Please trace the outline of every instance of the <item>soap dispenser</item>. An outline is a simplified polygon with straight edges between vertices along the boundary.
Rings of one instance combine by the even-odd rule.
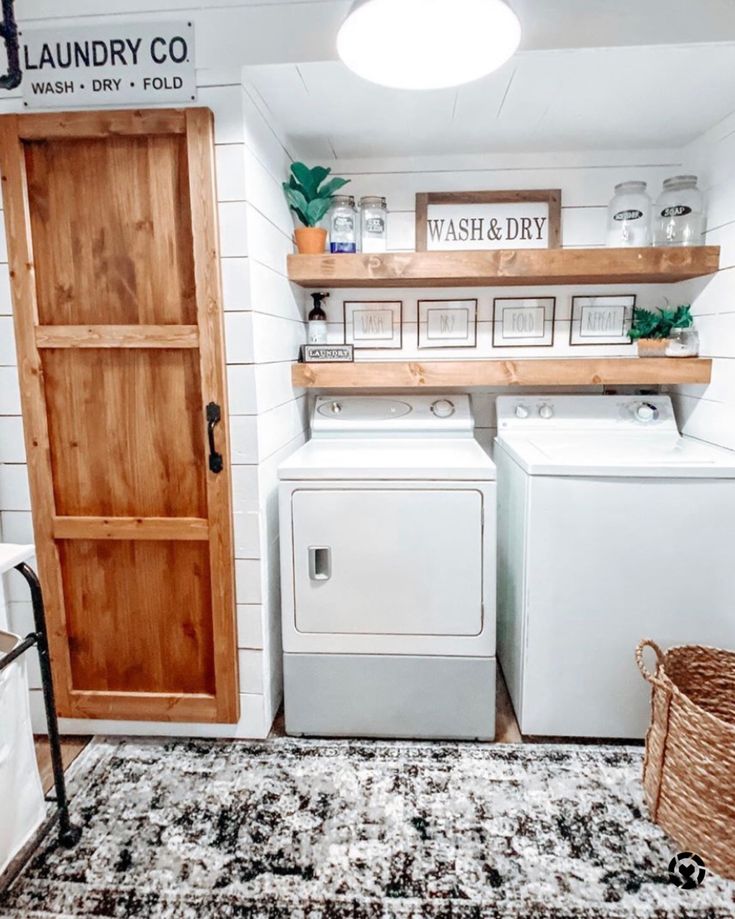
[[[314,293],[311,295],[314,302],[313,307],[308,316],[308,344],[327,344],[327,317],[321,302],[329,296],[329,293]]]

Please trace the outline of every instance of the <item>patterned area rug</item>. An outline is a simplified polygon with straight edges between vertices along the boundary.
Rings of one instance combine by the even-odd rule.
[[[1,917],[166,917],[170,919],[384,919],[635,919],[731,919],[735,914],[735,886],[709,875],[699,890],[680,890],[668,881],[667,865],[677,847],[646,819],[640,786],[641,752],[639,748],[364,742],[277,741],[254,743],[108,740],[93,744],[80,758],[72,779],[74,819],[85,828],[80,845],[70,852],[44,844],[0,904]]]

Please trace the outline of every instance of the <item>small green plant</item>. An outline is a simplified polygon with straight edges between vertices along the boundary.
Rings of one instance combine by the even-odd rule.
[[[289,205],[303,225],[307,227],[316,227],[330,208],[334,194],[350,181],[336,176],[326,181],[331,173],[331,168],[319,166],[311,168],[300,162],[296,162],[291,165],[291,175],[289,181],[283,183],[284,192]]]
[[[674,309],[660,308],[656,312],[641,308],[634,309],[632,326],[628,334],[632,341],[643,339],[667,339],[673,329],[690,328],[693,324],[690,305],[680,305]]]

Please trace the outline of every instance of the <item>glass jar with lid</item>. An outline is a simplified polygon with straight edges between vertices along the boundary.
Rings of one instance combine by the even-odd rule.
[[[355,253],[357,249],[357,214],[354,196],[335,196],[329,214],[329,247],[331,253]]]
[[[639,247],[651,245],[651,200],[646,191],[647,183],[642,181],[626,181],[615,186],[615,193],[608,207],[607,233],[606,242],[608,247]]]
[[[387,207],[385,198],[377,196],[364,196],[360,200],[361,251],[367,253],[385,252],[387,248]]]
[[[664,180],[663,190],[656,203],[654,213],[654,244],[662,246],[693,246],[702,244],[705,219],[703,197],[697,186],[697,177],[693,175],[680,175]]]
[[[698,355],[699,351],[699,336],[697,330],[693,327],[686,328],[675,328],[670,331],[666,351],[666,356],[675,357],[694,357]]]

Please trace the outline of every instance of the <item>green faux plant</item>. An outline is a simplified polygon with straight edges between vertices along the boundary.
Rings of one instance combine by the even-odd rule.
[[[300,162],[296,162],[291,165],[291,175],[289,181],[282,184],[288,205],[305,227],[316,227],[331,207],[334,194],[351,180],[335,177],[327,180],[331,173],[331,168],[319,166],[311,168]]]
[[[643,339],[665,339],[669,337],[672,329],[690,328],[693,324],[690,305],[680,305],[674,309],[660,308],[656,312],[641,308],[634,309],[632,325],[628,334],[632,341]]]

